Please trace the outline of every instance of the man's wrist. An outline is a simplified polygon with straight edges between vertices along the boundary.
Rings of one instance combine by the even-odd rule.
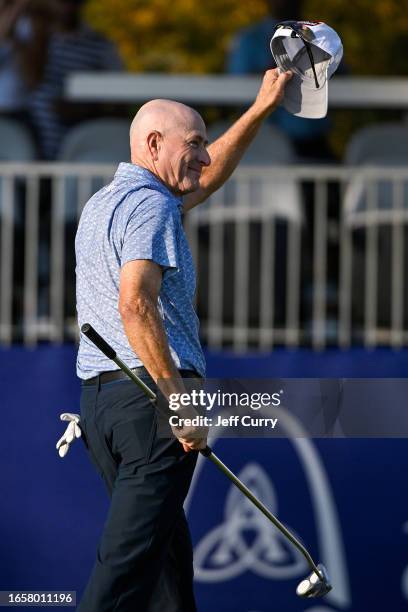
[[[249,110],[253,113],[254,119],[260,122],[267,118],[270,114],[274,112],[279,105],[279,103],[275,103],[267,105],[261,101],[256,99],[252,105]]]

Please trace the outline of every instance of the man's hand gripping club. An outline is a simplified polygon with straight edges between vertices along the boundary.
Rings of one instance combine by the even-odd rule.
[[[208,428],[204,427],[187,425],[182,424],[178,426],[172,426],[172,432],[182,445],[185,452],[193,450],[200,450],[205,448],[207,444]],[[80,424],[80,415],[73,413],[64,413],[59,416],[62,421],[69,421],[68,425],[64,433],[58,441],[56,447],[61,458],[64,458],[67,454],[71,445],[75,440],[80,438],[82,434]],[[182,411],[179,415],[181,419],[191,419],[197,416],[197,412],[192,407],[182,408]]]

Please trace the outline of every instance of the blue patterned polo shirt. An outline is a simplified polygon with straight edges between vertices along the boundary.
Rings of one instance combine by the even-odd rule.
[[[120,272],[122,266],[128,261],[141,259],[152,260],[163,268],[163,278],[158,301],[158,308],[162,318],[172,357],[178,369],[193,369],[205,376],[205,362],[199,339],[199,325],[193,303],[195,288],[195,272],[191,254],[182,224],[181,213],[182,200],[171,193],[165,185],[147,169],[128,163],[120,163],[112,182],[93,195],[85,206],[80,220],[75,242],[76,258],[76,277],[77,309],[79,326],[86,322],[91,324],[106,340],[130,368],[143,365],[131,347],[126,336],[118,309]],[[85,336],[81,335],[77,360],[77,374],[82,379],[88,379],[102,372],[117,369],[116,364],[104,356]]]

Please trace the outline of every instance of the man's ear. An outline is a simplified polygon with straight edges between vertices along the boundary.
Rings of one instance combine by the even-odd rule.
[[[162,138],[162,134],[157,131],[153,131],[148,134],[147,141],[148,148],[153,161],[158,161],[159,154],[161,146]]]

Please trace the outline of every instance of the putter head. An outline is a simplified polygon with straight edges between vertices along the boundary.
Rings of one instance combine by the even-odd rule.
[[[321,564],[317,565],[320,575],[316,574],[316,572],[312,572],[308,577],[300,582],[296,590],[297,595],[303,598],[315,598],[325,596],[332,588],[332,586],[325,567]]]

